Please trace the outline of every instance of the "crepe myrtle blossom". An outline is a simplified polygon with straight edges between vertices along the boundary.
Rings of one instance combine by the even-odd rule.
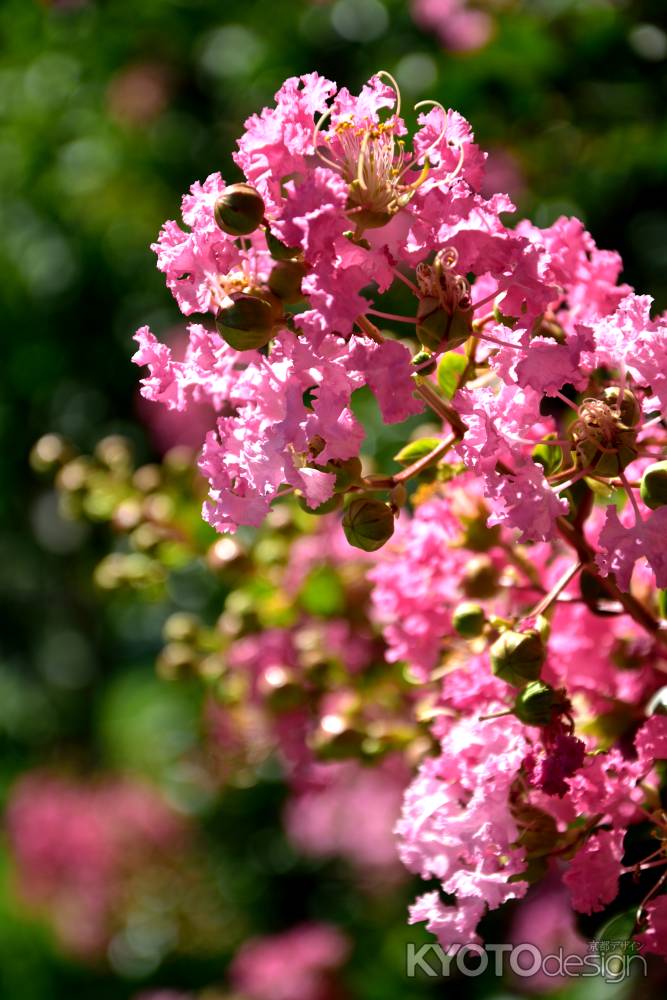
[[[415,690],[408,701],[424,740],[406,738],[417,773],[406,792],[397,832],[401,859],[410,870],[440,884],[413,904],[411,920],[424,920],[444,943],[478,941],[485,912],[524,895],[552,856],[576,910],[595,915],[613,903],[627,875],[666,863],[667,826],[654,801],[665,752],[665,717],[647,708],[660,697],[667,647],[667,320],[655,314],[652,301],[621,282],[622,260],[598,246],[579,219],[562,217],[546,228],[510,220],[515,208],[506,194],[483,195],[485,155],[464,118],[432,101],[418,105],[416,131],[410,137],[394,79],[380,71],[355,95],[314,73],[286,80],[270,106],[248,119],[233,159],[243,178],[229,182],[214,173],[182,199],[182,223],[166,222],[154,248],[168,286],[190,322],[188,350],[178,358],[145,326],[136,333],[143,395],[187,419],[192,407],[206,402],[212,414],[198,464],[209,488],[203,517],[221,532],[262,525],[273,504],[290,495],[339,534],[322,548],[340,561],[342,538],[364,553],[357,566],[372,590],[372,618],[385,643],[385,665]],[[294,649],[276,632],[235,642],[230,655],[251,679],[252,699],[267,669],[291,667]],[[652,948],[661,935],[663,875],[638,908],[637,933]],[[662,846],[637,866],[626,859],[627,828],[645,822]],[[303,712],[285,725],[294,768],[316,750]],[[298,547],[285,584],[290,594],[319,555],[316,535]],[[317,819],[335,799],[312,795],[292,807]],[[393,424],[400,443],[390,466],[384,448],[378,426]],[[328,691],[332,717],[339,715],[341,692]],[[368,428],[361,416],[371,396],[376,416]],[[369,668],[362,656],[349,674],[362,679]]]
[[[446,949],[456,943],[480,943],[478,926],[485,913],[511,899],[523,897],[535,876],[531,869],[538,857],[570,855],[563,877],[573,909],[586,913],[598,913],[617,898],[621,877],[643,869],[642,865],[623,867],[624,841],[627,826],[647,819],[642,804],[646,802],[654,764],[666,751],[667,717],[654,716],[639,730],[634,747],[639,756],[629,757],[615,747],[606,751],[576,739],[580,752],[573,755],[573,736],[560,765],[567,780],[559,787],[534,781],[534,755],[547,745],[552,761],[564,751],[549,741],[545,728],[497,711],[503,692],[477,686],[479,709],[486,705],[486,715],[455,717],[445,691],[444,710],[435,729],[440,738],[441,756],[426,758],[405,797],[402,817],[396,827],[401,858],[410,870],[427,879],[437,879],[441,887],[418,898],[410,911],[410,922],[425,922]],[[656,836],[665,838],[664,817],[655,815]],[[667,865],[667,858],[661,848],[647,859],[660,855],[656,865]],[[661,888],[661,879],[654,886],[651,896]]]
[[[357,461],[365,434],[351,408],[353,393],[367,385],[376,396],[384,422],[399,422],[422,411],[444,421],[443,436],[434,444],[434,465],[450,452],[482,481],[492,522],[518,531],[526,541],[552,541],[573,511],[575,485],[589,479],[624,491],[635,516],[632,523],[617,522],[611,509],[596,558],[600,573],[615,573],[620,587],[629,589],[634,561],[644,556],[663,585],[662,511],[645,514],[636,497],[637,481],[624,475],[631,462],[662,453],[664,430],[666,328],[650,316],[650,300],[619,284],[620,257],[598,248],[579,220],[562,218],[544,230],[525,221],[510,229],[504,219],[514,208],[506,195],[481,196],[485,155],[475,143],[470,126],[459,114],[428,101],[419,104],[417,130],[410,140],[394,79],[381,71],[356,96],[314,73],[288,80],[276,94],[275,105],[248,119],[234,159],[245,180],[227,184],[218,173],[192,186],[182,205],[183,224],[166,222],[155,246],[159,265],[184,314],[210,313],[217,329],[204,322],[191,325],[189,350],[179,363],[145,326],[138,331],[136,362],[149,368],[142,393],[184,414],[197,400],[211,400],[218,415],[204,442],[201,467],[211,486],[203,515],[221,532],[261,523],[275,498],[295,491],[311,510],[346,506],[348,541],[374,550],[394,533],[388,507],[395,515],[405,493],[393,488],[422,471],[423,463],[400,474],[367,476],[344,465]],[[432,371],[452,354],[467,360],[450,389]],[[403,315],[382,308],[388,295],[408,301]]]

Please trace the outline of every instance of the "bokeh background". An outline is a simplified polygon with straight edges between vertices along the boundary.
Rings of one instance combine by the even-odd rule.
[[[0,401],[0,748],[0,795],[14,804],[11,822],[20,824],[16,791],[27,771],[76,773],[79,781],[95,779],[99,800],[73,801],[71,813],[104,810],[104,782],[145,782],[196,831],[167,880],[169,892],[186,898],[177,933],[144,916],[152,890],[131,885],[125,921],[93,959],[62,943],[50,911],[36,915],[20,886],[16,845],[3,833],[0,857],[0,998],[127,998],[164,985],[191,991],[224,987],[226,966],[243,936],[277,932],[305,918],[334,921],[355,941],[355,956],[346,974],[348,995],[363,1000],[466,994],[509,996],[497,982],[467,981],[449,986],[403,979],[404,907],[412,892],[409,882],[381,895],[361,894],[339,865],[305,860],[287,843],[279,822],[284,789],[270,761],[221,792],[200,758],[202,690],[186,680],[164,681],[170,664],[157,671],[165,620],[176,610],[214,619],[228,590],[200,556],[210,537],[168,553],[165,569],[133,567],[141,586],[121,587],[95,569],[116,543],[107,527],[116,503],[103,483],[74,521],[61,517],[47,449],[30,455],[36,441],[49,431],[61,435],[84,455],[106,440],[101,460],[127,478],[130,466],[159,460],[168,446],[187,442],[188,431],[154,423],[138,400],[131,336],[137,325],[149,322],[158,335],[177,329],[180,317],[148,250],[163,220],[177,217],[181,192],[216,169],[236,180],[231,153],[244,118],[266,104],[285,77],[316,70],[355,90],[380,67],[395,74],[407,105],[432,97],[471,120],[479,143],[490,152],[488,190],[509,190],[520,212],[547,226],[562,213],[580,215],[600,246],[620,249],[626,264],[624,278],[667,308],[667,11],[663,0],[405,0],[243,0],[4,0],[0,6],[0,257],[3,342]],[[39,787],[45,835],[35,853],[56,864],[64,789]],[[122,817],[153,806],[125,802],[123,788],[111,785],[109,808]],[[180,831],[168,829],[153,850],[173,856]],[[116,436],[121,435],[133,448],[130,460]],[[180,479],[181,495],[195,488]]]

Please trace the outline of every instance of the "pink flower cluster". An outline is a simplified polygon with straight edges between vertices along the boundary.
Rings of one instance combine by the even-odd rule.
[[[34,772],[21,779],[12,791],[7,814],[8,829],[20,894],[33,906],[48,915],[65,947],[84,956],[93,956],[102,951],[108,942],[127,878],[158,854],[182,846],[187,831],[183,822],[150,787],[123,780],[109,780],[92,786],[46,773]]]
[[[623,865],[627,826],[647,821],[662,844],[667,843],[665,818],[651,806],[656,762],[667,758],[667,721],[649,707],[665,673],[667,550],[667,317],[651,315],[652,300],[620,282],[621,258],[599,248],[579,220],[562,217],[545,229],[524,221],[508,226],[509,197],[482,195],[485,159],[467,122],[455,112],[424,101],[414,136],[408,141],[397,85],[380,72],[356,96],[314,73],[285,81],[271,107],[248,119],[234,159],[245,181],[227,185],[218,173],[193,186],[181,205],[185,228],[168,221],[153,249],[183,314],[210,314],[190,326],[186,356],[178,362],[145,326],[138,331],[136,362],[149,368],[142,394],[183,415],[205,400],[216,414],[199,459],[210,489],[203,516],[221,532],[262,524],[273,503],[290,494],[319,515],[342,507],[346,540],[368,553],[385,546],[370,570],[374,620],[385,636],[388,662],[404,664],[415,687],[415,716],[429,727],[439,752],[423,758],[397,825],[401,857],[409,869],[442,885],[416,901],[410,919],[424,920],[445,944],[476,941],[484,913],[526,893],[540,858],[567,858],[563,879],[575,910],[597,914],[616,899],[620,879],[637,868]],[[336,774],[328,772],[329,793],[306,791],[313,731],[307,712],[298,707],[283,717],[280,750],[304,782],[290,808],[304,845],[314,829],[321,847],[350,854],[346,831],[323,837],[321,816],[334,816]],[[248,679],[248,701],[255,706],[287,678],[309,691],[289,628],[238,639],[228,651],[229,665]],[[412,440],[395,456],[401,471],[378,470],[353,402],[362,388],[374,395],[381,422],[397,424],[421,414],[436,422],[432,437]],[[639,906],[638,940],[650,951],[666,950],[663,898],[654,891]],[[343,736],[346,692],[329,691],[319,706],[332,736]],[[292,593],[319,556],[311,537],[286,575]],[[360,651],[341,621],[327,623],[329,642],[347,662]],[[345,764],[350,802],[359,774]],[[362,653],[347,673],[364,672],[369,662]],[[338,540],[325,544],[333,560],[342,558]],[[424,18],[437,6],[422,3]]]

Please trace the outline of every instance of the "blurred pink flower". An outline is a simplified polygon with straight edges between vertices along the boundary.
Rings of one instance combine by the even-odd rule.
[[[530,889],[525,899],[518,905],[510,931],[510,942],[515,946],[530,944],[538,948],[543,956],[557,954],[560,948],[564,955],[585,955],[588,951],[588,944],[576,929],[575,918],[570,906],[569,895],[555,868],[545,880]],[[519,982],[522,987],[536,993],[545,993],[557,990],[568,983],[567,977],[549,974],[549,964],[545,972],[541,969],[530,977],[521,977]]]
[[[326,924],[304,923],[280,934],[248,940],[242,947],[232,963],[231,977],[234,988],[250,1000],[332,1000],[341,994],[333,989],[332,972],[345,962],[350,946],[339,930]]]
[[[121,896],[125,876],[145,863],[156,852],[165,851],[182,842],[185,834],[184,823],[151,788],[128,780],[108,779],[97,784],[85,783],[43,772],[33,772],[21,779],[11,792],[7,815],[9,839],[17,871],[19,893],[52,920],[59,938],[66,948],[83,955],[93,955],[105,947],[109,934],[114,907]]]
[[[494,28],[493,20],[487,12],[469,7],[468,0],[412,0],[412,16],[417,25],[427,32],[435,33],[443,47],[453,50],[467,51],[482,48],[491,39]]]
[[[403,792],[410,778],[409,769],[400,757],[386,759],[379,765],[367,767],[355,761],[327,764],[314,764],[300,777],[287,804],[285,818],[288,835],[300,851],[313,856],[339,855],[372,880],[380,876],[400,876],[401,872],[393,830],[400,814]]]

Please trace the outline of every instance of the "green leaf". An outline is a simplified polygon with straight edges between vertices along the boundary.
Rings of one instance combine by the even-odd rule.
[[[443,354],[438,364],[437,377],[439,387],[443,394],[449,399],[453,398],[460,384],[461,377],[467,366],[468,360],[464,355],[451,351]]]
[[[667,589],[660,589],[657,594],[658,604],[658,608],[661,618],[667,618]]]
[[[596,935],[595,940],[599,942],[604,942],[606,946],[603,953],[607,956],[611,954],[622,954],[636,952],[636,945],[632,938],[636,924],[636,906],[628,910],[616,915],[606,922]]]
[[[410,465],[423,458],[429,454],[442,443],[440,438],[425,437],[416,440],[409,443],[405,446],[394,456],[394,460],[399,463],[406,466]]]
[[[549,439],[556,435],[548,435],[543,442],[539,443],[533,448],[532,455],[533,460],[542,466],[546,475],[552,475],[561,467],[563,459],[563,453],[562,448],[558,445],[550,443]]]

